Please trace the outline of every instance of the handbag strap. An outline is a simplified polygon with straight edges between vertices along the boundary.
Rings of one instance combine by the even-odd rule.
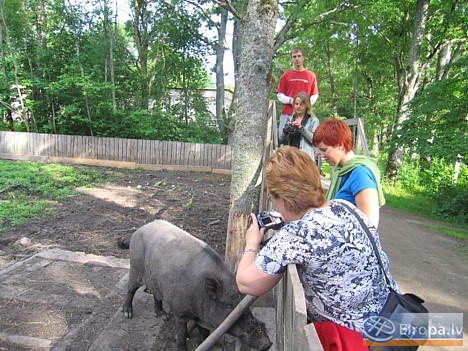
[[[386,281],[388,286],[392,289],[391,285],[390,280],[387,275],[382,261],[380,252],[376,244],[375,240],[368,227],[363,220],[354,209],[344,202],[339,202],[353,215],[354,215],[359,222],[363,230],[364,230],[370,241],[374,251],[376,255],[380,266],[383,272]]]

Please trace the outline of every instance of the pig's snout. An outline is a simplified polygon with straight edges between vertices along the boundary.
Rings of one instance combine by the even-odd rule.
[[[262,351],[266,351],[269,350],[272,344],[272,343],[273,342],[269,341],[263,346],[260,346],[262,347],[258,350]]]
[[[251,335],[248,333],[244,333],[240,338],[242,342],[251,347],[257,349],[255,350],[265,351],[269,350],[272,344],[272,343],[266,334],[259,337],[257,334],[257,336]]]
[[[272,344],[269,338],[267,333],[265,324],[254,317],[251,313],[247,312],[238,321],[231,329],[230,331],[232,335],[239,337],[242,342],[243,343],[257,350],[264,351],[269,350]]]

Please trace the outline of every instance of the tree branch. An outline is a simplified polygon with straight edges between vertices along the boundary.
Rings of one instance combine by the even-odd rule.
[[[243,20],[243,16],[241,16],[233,6],[229,0],[213,0],[213,2],[225,8],[230,12],[237,18],[242,21]]]
[[[208,22],[210,26],[218,26],[219,24],[212,20],[208,13],[203,8],[198,2],[189,0],[185,0],[185,2],[186,2],[197,8],[203,15]]]
[[[287,35],[297,19],[297,14],[301,13],[303,8],[311,1],[303,0],[296,5],[295,9],[292,13],[288,18],[285,25],[281,29],[279,33],[277,34],[274,45],[274,52],[276,52],[279,48],[285,42],[290,39]],[[302,23],[302,28],[301,32],[305,32],[307,30],[311,27],[322,23],[330,21],[330,16],[342,12],[351,10],[366,5],[359,5],[353,6],[349,4],[349,1],[343,1],[342,3],[336,6],[328,11],[319,14],[315,20],[311,21],[305,26]],[[289,4],[296,4],[294,3],[286,3]]]

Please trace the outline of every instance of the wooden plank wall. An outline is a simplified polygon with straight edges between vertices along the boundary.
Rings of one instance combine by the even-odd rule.
[[[227,145],[189,143],[168,141],[146,140],[83,136],[59,135],[34,133],[4,132],[0,130],[0,157],[7,158],[15,156],[24,158],[28,156],[32,157],[77,159],[90,160],[100,160],[132,163],[139,165],[182,166],[190,167],[225,170],[231,170],[231,147]]]
[[[304,291],[295,265],[288,265],[287,269],[283,277],[274,289],[273,295],[276,313],[276,346],[278,351],[323,351],[314,324],[307,324],[307,315]],[[274,100],[269,109],[269,117],[267,131],[267,135],[263,159],[263,165],[265,166],[270,155],[276,150],[278,146],[276,124],[277,126],[276,109]],[[262,187],[260,197],[259,208],[262,210],[272,210],[274,206],[268,198],[266,187]],[[275,235],[275,231],[270,231],[267,236]]]
[[[276,306],[276,329],[277,335],[276,342],[278,351],[324,351],[315,329],[314,324],[307,324],[307,316],[304,290],[300,281],[296,265],[288,265],[287,270],[280,282],[275,288]]]

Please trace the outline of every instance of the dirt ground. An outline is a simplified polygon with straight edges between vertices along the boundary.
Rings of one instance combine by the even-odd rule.
[[[0,235],[0,269],[11,264],[16,260],[23,259],[41,251],[56,248],[71,251],[76,251],[103,256],[113,256],[119,258],[128,258],[128,251],[117,248],[117,238],[129,236],[137,228],[156,219],[163,219],[173,223],[208,243],[224,258],[229,201],[230,176],[210,173],[134,170],[121,170],[122,175],[119,179],[96,188],[80,188],[80,195],[68,198],[56,204],[57,210],[46,218],[34,220],[24,225],[10,229]],[[22,313],[14,313],[15,301],[7,301],[8,309],[4,309],[4,318],[0,317],[0,332],[8,333],[22,323]],[[55,285],[42,285],[40,289],[48,289],[51,296],[59,296],[67,301],[66,291],[58,292]],[[30,313],[47,314],[47,304],[37,304],[37,310]],[[13,350],[12,345],[8,345],[0,341],[0,350]],[[167,328],[167,338],[174,339],[173,330]],[[58,337],[63,327],[59,322],[56,326]],[[93,167],[100,172],[110,172],[107,168]],[[21,303],[17,303],[17,310],[21,311]],[[95,313],[84,308],[83,313]],[[79,350],[76,345],[69,350]],[[53,334],[53,330],[48,330],[48,334]],[[18,243],[23,239],[25,245]],[[31,244],[22,238],[28,238]],[[117,305],[123,301],[114,301]],[[21,335],[21,329],[16,332]]]
[[[121,178],[96,188],[80,188],[81,195],[68,198],[58,203],[54,214],[45,218],[32,221],[25,225],[8,230],[0,235],[0,253],[3,260],[17,259],[45,249],[57,248],[94,254],[124,258],[128,257],[127,251],[119,249],[116,245],[117,238],[128,235],[141,226],[156,219],[163,219],[171,222],[211,245],[219,254],[224,255],[229,205],[230,176],[209,173],[133,170],[121,170]],[[32,241],[32,246],[23,247],[15,242],[26,236]],[[97,171],[108,172],[107,168],[92,167]]]

